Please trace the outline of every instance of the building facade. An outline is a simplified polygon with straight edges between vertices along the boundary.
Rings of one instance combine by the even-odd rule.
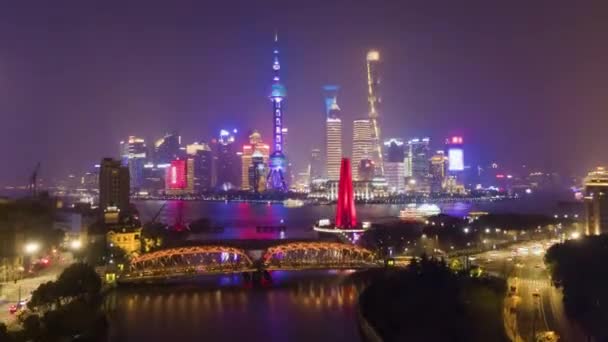
[[[330,180],[338,180],[339,178],[341,161],[343,153],[342,150],[342,122],[340,113],[340,109],[337,102],[333,102],[330,108],[328,116],[326,120],[326,166],[327,178]]]
[[[380,72],[380,54],[377,50],[372,50],[367,53],[366,60],[367,81],[369,110],[369,118],[371,126],[371,132],[372,154],[371,158],[376,166],[376,175],[383,176],[384,174],[384,166],[379,119],[379,111],[381,106],[382,100],[380,88],[381,83]]]
[[[243,145],[243,151],[241,157],[242,162],[241,179],[241,190],[252,191],[259,190],[259,184],[252,182],[251,168],[254,163],[254,155],[257,157],[261,157],[263,163],[268,164],[270,153],[270,146],[262,141],[261,133],[254,131],[249,136],[249,144]],[[255,162],[256,163],[260,162],[257,158]],[[266,167],[262,168],[266,170]]]
[[[215,187],[221,190],[227,190],[236,189],[240,188],[241,174],[240,158],[237,154],[235,139],[235,131],[221,130],[220,135],[218,140],[214,141],[213,147],[214,149]]]
[[[586,235],[598,235],[608,233],[608,172],[604,167],[599,167],[595,170],[590,172],[584,180],[584,197],[585,207],[586,229],[585,231]]]
[[[358,172],[360,163],[363,159],[372,159],[372,129],[370,121],[367,119],[353,120],[353,131],[352,154],[352,173],[354,180],[358,180],[362,179]]]
[[[167,133],[164,137],[157,140],[154,145],[154,162],[157,164],[169,164],[173,160],[178,158],[182,156],[181,145],[181,137],[176,131],[171,133]]]
[[[115,207],[124,212],[129,209],[130,179],[128,167],[121,165],[121,161],[110,158],[105,158],[101,161],[99,175],[99,206],[102,212],[109,207]]]
[[[415,179],[416,181],[420,181],[427,178],[429,174],[430,162],[429,164],[430,154],[430,147],[429,149],[430,139],[426,138],[420,139],[417,138],[409,140],[408,145],[409,153],[409,162],[411,166],[411,177]]]
[[[322,154],[320,149],[315,148],[311,150],[311,153],[309,165],[309,179],[311,183],[314,180],[323,178],[323,169]]]
[[[120,142],[122,165],[129,167],[130,181],[130,189],[134,192],[138,191],[142,188],[143,178],[143,167],[146,162],[147,154],[147,147],[144,139],[134,136],[129,136],[127,140]]]

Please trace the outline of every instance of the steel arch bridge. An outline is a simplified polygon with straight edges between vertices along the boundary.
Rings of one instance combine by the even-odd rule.
[[[268,270],[285,270],[308,269],[315,269],[366,268],[378,266],[373,253],[366,249],[358,246],[340,243],[328,242],[296,242],[276,246],[269,248],[263,256],[262,260],[264,268]]]
[[[194,246],[192,247],[183,247],[167,249],[144,254],[135,258],[131,261],[129,269],[124,276],[128,279],[131,278],[143,279],[148,278],[169,278],[185,276],[190,276],[202,274],[229,273],[234,273],[245,272],[255,270],[254,264],[247,254],[242,250],[237,248],[221,246]]]

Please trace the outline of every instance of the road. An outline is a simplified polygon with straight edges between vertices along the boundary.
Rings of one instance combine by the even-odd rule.
[[[523,341],[534,341],[533,336],[538,333],[551,331],[559,335],[559,341],[585,341],[586,337],[578,327],[568,319],[564,310],[561,290],[553,286],[543,260],[545,250],[550,244],[549,240],[539,242],[528,242],[505,249],[482,253],[474,256],[474,262],[490,273],[508,278],[508,284],[516,290],[506,300],[506,329],[511,331],[512,340]]]
[[[35,289],[42,283],[55,280],[65,267],[71,263],[71,257],[67,256],[61,261],[55,258],[55,262],[45,270],[40,271],[38,275],[33,277],[23,279],[13,282],[0,283],[0,321],[10,325],[15,321],[16,315],[9,313],[9,307],[18,302],[19,298],[23,299],[28,298]]]

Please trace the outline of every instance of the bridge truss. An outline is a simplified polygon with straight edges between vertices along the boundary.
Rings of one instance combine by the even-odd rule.
[[[193,247],[182,247],[156,251],[151,253],[147,253],[135,258],[131,261],[130,268],[126,275],[128,277],[146,278],[169,277],[193,275],[199,274],[230,273],[249,271],[254,269],[253,262],[243,250],[237,248],[221,246],[195,246]]]
[[[360,268],[373,267],[378,265],[375,261],[374,254],[370,251],[364,248],[358,246],[346,244],[329,242],[295,242],[281,245],[269,248],[263,257],[263,264],[265,268],[269,270],[278,269],[305,269],[318,268],[316,269],[329,268],[335,269],[342,268]]]

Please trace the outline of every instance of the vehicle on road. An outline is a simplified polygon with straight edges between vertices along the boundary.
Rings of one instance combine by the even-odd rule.
[[[14,314],[24,309],[25,309],[26,305],[29,300],[29,298],[27,298],[20,301],[15,304],[9,306],[9,312],[10,314]]]

